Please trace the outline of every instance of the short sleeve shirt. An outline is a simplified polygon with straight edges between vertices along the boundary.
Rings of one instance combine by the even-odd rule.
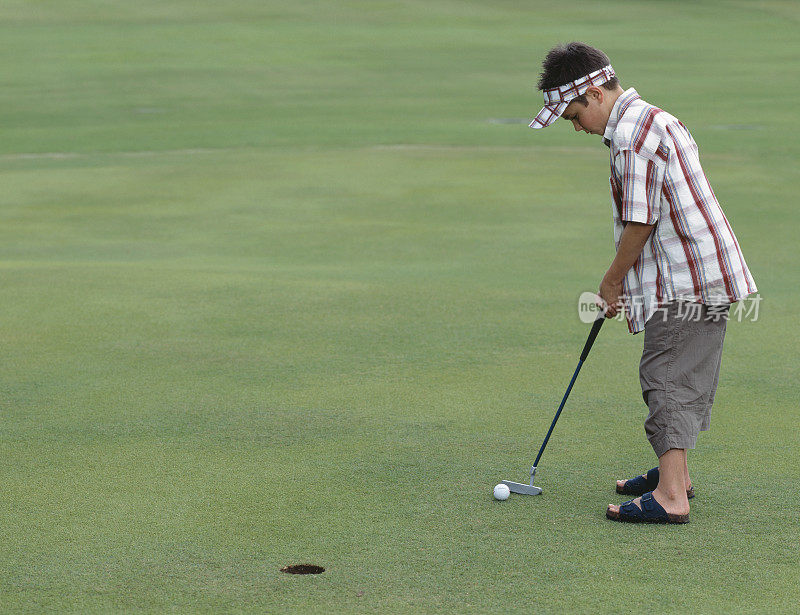
[[[630,333],[638,333],[660,305],[676,300],[685,300],[713,305],[728,304],[742,299],[757,290],[737,240],[701,166],[697,146],[688,130],[678,119],[641,99],[635,89],[631,88],[618,98],[612,110],[604,135],[604,141],[610,149],[612,208],[615,247],[618,248],[624,226],[629,222],[638,222],[655,226],[641,254],[623,280],[623,300]]]

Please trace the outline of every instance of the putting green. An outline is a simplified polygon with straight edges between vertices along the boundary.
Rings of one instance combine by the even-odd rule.
[[[798,94],[798,5],[792,2],[577,2],[569,6],[504,2],[143,2],[6,0],[0,21],[4,41],[0,213],[0,337],[3,347],[0,363],[0,609],[4,612],[120,612],[419,613],[658,611],[712,613],[793,612],[799,600],[797,379],[795,206],[800,146],[792,131]],[[595,289],[613,254],[606,150],[597,139],[574,133],[566,123],[535,134],[522,123],[541,106],[535,87],[541,57],[553,43],[582,39],[606,50],[624,85],[682,119],[699,143],[704,167],[731,221],[763,297],[757,321],[730,323],[712,425],[689,458],[697,493],[688,527],[630,526],[605,520],[605,504],[619,502],[612,481],[653,467],[637,376],[641,340],[616,321],[603,326],[536,473],[542,496],[493,501],[491,488],[502,479],[523,481],[581,353],[588,329],[576,316],[579,293]],[[322,575],[284,575],[279,569],[292,563],[324,566]]]

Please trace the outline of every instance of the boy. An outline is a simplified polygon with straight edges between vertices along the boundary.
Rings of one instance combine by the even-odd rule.
[[[646,332],[639,374],[643,397],[650,411],[645,422],[646,435],[658,458],[659,466],[636,478],[617,482],[617,493],[642,496],[618,506],[608,505],[607,518],[627,522],[688,523],[690,499],[694,494],[689,475],[686,451],[694,448],[699,431],[710,429],[710,412],[717,384],[729,305],[757,291],[731,228],[700,165],[697,146],[688,130],[674,117],[642,100],[634,89],[623,90],[605,53],[585,44],[576,42],[551,48],[544,61],[538,88],[544,92],[545,106],[529,126],[542,129],[561,117],[573,123],[575,130],[603,136],[603,143],[610,148],[612,207],[616,255],[599,285],[599,297],[609,319],[624,309],[630,333]]]

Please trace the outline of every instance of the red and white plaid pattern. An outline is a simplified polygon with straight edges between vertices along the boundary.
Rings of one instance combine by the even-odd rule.
[[[687,128],[673,116],[647,103],[631,87],[615,102],[604,135],[604,141],[610,148],[611,177],[610,182],[613,201],[614,238],[617,249],[625,223],[630,221],[656,225],[642,253],[624,279],[623,292],[629,329],[632,334],[643,330],[645,323],[660,305],[678,299],[713,305],[729,304],[742,299],[757,290],[734,233],[701,167],[697,146]]]
[[[558,87],[544,90],[544,106],[530,124],[530,128],[539,129],[548,126],[558,119],[572,100],[586,92],[589,86],[593,85],[598,86],[604,84],[614,77],[615,73],[611,65],[608,65],[576,80]]]

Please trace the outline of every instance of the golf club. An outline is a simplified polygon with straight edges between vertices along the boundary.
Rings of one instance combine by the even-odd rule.
[[[535,474],[541,457],[578,375],[581,368],[584,363],[605,319],[604,311],[601,311],[598,317],[594,322],[574,373],[568,387],[540,449],[535,461],[530,471],[530,484],[520,483],[504,480],[500,483],[507,485],[512,493],[527,495],[537,495],[542,493],[542,488],[534,486]]]

